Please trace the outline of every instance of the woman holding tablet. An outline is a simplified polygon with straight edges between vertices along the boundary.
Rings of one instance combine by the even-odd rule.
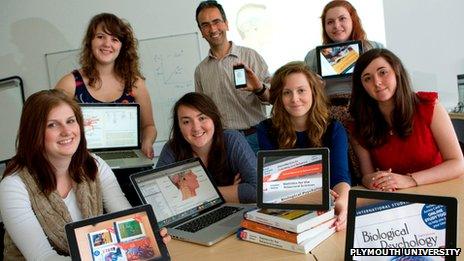
[[[153,159],[154,155],[153,144],[156,138],[157,133],[154,122],[151,101],[144,79],[140,71],[137,50],[137,42],[130,24],[112,14],[102,13],[93,17],[88,26],[86,34],[83,40],[80,56],[80,63],[82,68],[64,76],[57,84],[56,88],[65,91],[70,97],[74,97],[79,103],[140,103],[142,132],[141,145],[143,153],[149,158]]]
[[[24,104],[17,139],[17,152],[7,165],[0,186],[0,211],[6,230],[4,256],[5,260],[69,260],[62,255],[69,255],[67,240],[64,228],[67,223],[103,214],[103,208],[110,212],[126,209],[131,207],[121,190],[109,166],[100,158],[89,153],[86,148],[82,114],[77,103],[59,90],[45,90],[31,95]],[[165,238],[165,242],[169,241],[165,228],[161,233]]]
[[[166,143],[161,152],[160,157],[157,163],[157,167],[194,157],[199,157],[207,168],[218,186],[219,190],[227,202],[253,203],[256,202],[256,186],[257,180],[256,171],[257,165],[256,156],[242,134],[234,130],[224,130],[222,124],[219,111],[213,101],[205,95],[198,93],[187,93],[176,102],[173,109],[173,126],[171,132],[171,139]]]
[[[270,101],[273,106],[270,118],[260,123],[257,128],[258,142],[261,150],[318,147],[328,147],[330,151],[330,183],[336,197],[335,204],[335,209],[338,219],[335,224],[338,230],[344,229],[346,218],[348,193],[351,181],[348,165],[348,144],[346,132],[341,123],[330,118],[322,83],[318,76],[314,73],[302,62],[291,62],[278,69],[272,78],[270,92]]]
[[[363,184],[370,189],[389,191],[448,180],[464,175],[464,159],[449,116],[444,108],[438,101],[438,93],[430,92],[423,92],[413,93],[407,72],[399,58],[387,49],[375,49],[364,53],[358,60],[353,73],[353,91],[351,100],[350,111],[354,121],[352,132],[354,140],[354,148],[360,160]]]
[[[383,48],[382,44],[368,40],[356,10],[348,1],[342,0],[335,0],[329,2],[324,8],[321,17],[322,33],[323,45],[356,40],[361,42],[364,51],[374,48]],[[339,78],[325,79],[325,92],[329,98],[329,108],[331,117],[338,120],[346,127],[351,118],[348,109],[352,87],[351,82],[351,77],[343,77]],[[355,184],[360,178],[359,164],[354,152],[350,146],[349,150],[350,168],[353,172],[353,177],[356,177]],[[317,72],[317,56],[316,49],[312,49],[306,56],[304,60],[305,62],[313,72]]]

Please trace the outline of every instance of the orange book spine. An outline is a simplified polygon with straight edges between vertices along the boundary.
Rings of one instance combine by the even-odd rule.
[[[250,230],[272,237],[284,240],[289,242],[296,243],[297,243],[296,233],[290,232],[269,226],[245,219],[241,221],[241,226]]]

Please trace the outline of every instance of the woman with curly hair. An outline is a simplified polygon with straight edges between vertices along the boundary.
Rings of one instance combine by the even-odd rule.
[[[107,13],[102,13],[93,17],[88,26],[81,48],[80,59],[81,68],[66,75],[58,82],[56,88],[65,91],[70,97],[74,97],[79,103],[140,103],[142,132],[142,151],[150,158],[154,157],[153,145],[157,134],[154,121],[150,97],[143,77],[140,71],[137,50],[137,42],[130,24],[114,15]]]
[[[351,181],[348,165],[348,144],[346,132],[341,123],[330,118],[322,82],[303,62],[290,62],[277,70],[272,78],[270,92],[270,101],[273,106],[270,119],[261,122],[257,128],[258,141],[260,149],[267,150],[295,148],[328,147],[330,151],[330,184],[336,197],[335,208],[338,218],[335,224],[338,230],[344,229],[346,220],[348,193]]]

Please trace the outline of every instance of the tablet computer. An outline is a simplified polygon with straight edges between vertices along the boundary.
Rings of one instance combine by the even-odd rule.
[[[413,194],[394,193],[360,190],[350,190],[349,195],[346,244],[345,249],[345,260],[455,260],[454,256],[427,256],[426,252],[418,252],[432,248],[437,249],[456,248],[457,208],[457,200],[451,197],[433,196]],[[390,249],[398,249],[397,252],[386,252]]]
[[[304,149],[295,149],[267,150],[258,152],[258,165],[257,204],[260,208],[283,209],[329,210],[329,148],[306,148]]]
[[[362,45],[361,41],[349,41],[347,42],[337,43],[319,46],[316,47],[317,67],[317,73],[325,79],[332,78],[342,78],[350,76],[353,72],[354,66],[357,60],[362,52]]]
[[[137,207],[96,217],[70,223],[65,226],[70,253],[72,260],[91,260],[95,261],[118,260],[170,260],[170,256],[161,236],[159,234],[159,229],[151,205],[143,205]]]

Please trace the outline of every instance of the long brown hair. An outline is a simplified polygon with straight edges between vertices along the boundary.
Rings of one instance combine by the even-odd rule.
[[[273,106],[271,114],[272,118],[273,132],[277,134],[278,144],[279,148],[293,148],[296,143],[296,136],[295,129],[291,121],[289,113],[285,110],[282,99],[283,89],[286,83],[286,78],[290,75],[296,73],[302,73],[307,79],[312,91],[312,103],[306,123],[308,136],[310,143],[308,146],[322,146],[322,138],[330,122],[327,101],[323,88],[323,84],[316,74],[309,69],[305,63],[301,62],[290,62],[278,69],[272,78],[270,92],[270,101]]]
[[[369,148],[383,145],[390,131],[390,127],[384,117],[379,108],[377,101],[370,96],[363,87],[361,78],[363,70],[375,59],[381,57],[385,59],[392,67],[395,74],[397,85],[396,91],[392,99],[394,99],[394,107],[391,118],[392,125],[391,127],[399,137],[405,137],[411,134],[412,130],[415,108],[418,101],[416,96],[411,87],[411,83],[407,72],[400,60],[397,56],[387,49],[373,49],[360,56],[356,63],[352,76],[353,84],[350,106],[350,112],[355,124],[355,130],[354,134],[356,139],[363,142],[361,143]]]
[[[326,15],[329,9],[337,7],[342,7],[346,9],[350,15],[352,22],[352,32],[348,40],[358,40],[362,41],[363,45],[369,45],[365,47],[371,46],[368,43],[366,34],[362,26],[362,24],[356,10],[352,4],[347,1],[343,0],[333,0],[327,4],[324,8],[321,16],[322,32],[323,44],[335,43],[328,35],[325,29],[325,25]]]
[[[211,98],[203,94],[193,92],[185,94],[175,104],[172,111],[173,117],[173,125],[171,131],[171,137],[169,143],[177,161],[183,160],[193,157],[193,151],[190,144],[186,140],[182,134],[180,128],[178,114],[179,107],[184,106],[196,109],[205,115],[212,119],[215,128],[211,148],[208,154],[208,170],[213,176],[218,185],[230,185],[233,181],[234,175],[230,175],[230,173],[226,173],[228,168],[227,156],[224,139],[224,131],[219,110]]]
[[[101,86],[101,80],[96,65],[97,62],[92,51],[92,40],[94,39],[98,25],[101,25],[104,32],[117,38],[121,43],[121,49],[119,54],[115,61],[114,70],[116,74],[124,83],[124,92],[130,92],[134,86],[139,76],[142,80],[144,78],[140,71],[139,61],[139,57],[137,53],[137,48],[138,42],[129,23],[117,17],[116,15],[108,13],[102,13],[93,17],[90,21],[84,38],[82,42],[82,46],[80,56],[80,63],[82,67],[83,74],[89,78],[89,84],[91,87],[98,88]]]
[[[97,166],[95,161],[86,148],[86,141],[84,133],[83,118],[79,105],[60,90],[53,90],[43,90],[31,95],[24,104],[20,121],[18,133],[16,140],[16,154],[8,163],[4,173],[4,177],[10,175],[24,168],[33,176],[42,192],[47,196],[56,189],[57,183],[55,175],[55,169],[49,161],[46,156],[45,146],[44,141],[48,115],[51,110],[62,104],[69,105],[73,111],[80,128],[80,142],[76,151],[72,157],[68,170],[69,174],[74,181],[78,183],[85,179],[94,181],[97,174]]]

